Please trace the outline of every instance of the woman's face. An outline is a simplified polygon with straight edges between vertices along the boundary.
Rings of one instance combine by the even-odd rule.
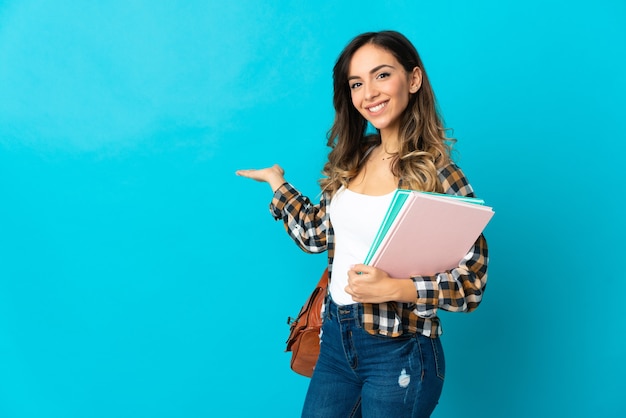
[[[371,44],[366,44],[357,50],[350,61],[348,79],[353,104],[360,114],[375,127],[380,130],[382,135],[397,135],[402,114],[407,107],[411,93],[416,93],[421,85],[421,70],[416,67],[409,75],[391,53],[381,47]]]

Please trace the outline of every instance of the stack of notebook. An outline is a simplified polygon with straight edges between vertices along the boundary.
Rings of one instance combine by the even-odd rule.
[[[401,278],[419,275],[430,275],[452,269],[465,257],[494,214],[493,209],[485,205],[481,199],[443,194],[398,189],[395,194],[364,263],[382,269],[392,277]]]

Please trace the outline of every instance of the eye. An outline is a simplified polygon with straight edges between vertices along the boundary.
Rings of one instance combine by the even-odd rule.
[[[382,79],[387,78],[391,75],[390,74],[389,72],[384,72],[379,74],[378,74],[376,78],[378,79]]]
[[[349,85],[350,89],[354,90],[355,89],[361,86],[363,84],[360,82],[354,82]]]

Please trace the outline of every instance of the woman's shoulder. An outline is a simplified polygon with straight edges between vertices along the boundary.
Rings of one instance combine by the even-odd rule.
[[[442,185],[444,193],[449,194],[467,196],[473,196],[474,192],[472,187],[463,170],[453,161],[451,160],[438,170],[438,175]]]
[[[463,172],[459,166],[451,159],[446,162],[440,167],[438,169],[438,173],[440,177],[443,176],[447,176],[455,174],[453,173],[458,173],[459,175],[463,175]]]

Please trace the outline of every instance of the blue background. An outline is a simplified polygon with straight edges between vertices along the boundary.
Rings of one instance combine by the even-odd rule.
[[[356,2],[148,1],[61,2],[0,0],[0,418],[298,416],[309,380],[290,371],[284,345],[288,331],[286,317],[296,314],[322,270],[326,256],[302,254],[268,213],[269,187],[233,175],[236,169],[282,164],[290,181],[314,198],[318,192],[316,182],[326,155],[325,134],[332,121],[331,70],[339,51],[356,33],[391,28],[405,33],[419,48],[447,121],[458,140],[458,161],[479,193],[497,212],[487,230],[491,253],[489,286],[482,306],[471,315],[443,313],[448,374],[436,417],[626,417],[624,386],[626,344],[623,302],[626,292],[624,266],[624,146],[626,5],[623,1],[360,1]]]

